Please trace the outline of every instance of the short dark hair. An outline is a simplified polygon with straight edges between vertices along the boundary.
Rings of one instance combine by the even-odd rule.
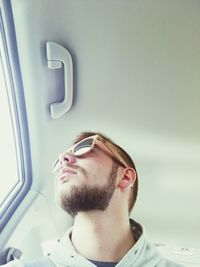
[[[138,192],[138,176],[136,168],[134,163],[132,159],[126,151],[121,147],[113,141],[110,138],[99,132],[94,132],[88,131],[90,132],[81,132],[75,139],[73,143],[75,144],[85,138],[95,135],[99,135],[107,141],[115,146],[118,152],[127,164],[127,165],[135,170],[136,174],[136,179],[132,189],[132,194],[130,195],[129,204],[129,212],[130,214],[132,210],[137,198]]]

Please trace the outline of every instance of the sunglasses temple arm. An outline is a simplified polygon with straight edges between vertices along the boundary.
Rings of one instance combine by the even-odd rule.
[[[104,142],[105,146],[110,150],[112,154],[114,154],[117,159],[126,167],[127,167],[127,164],[126,163],[120,155],[118,153],[118,156],[115,155],[117,154],[113,152],[113,150],[108,146],[110,145],[106,143],[106,142]]]

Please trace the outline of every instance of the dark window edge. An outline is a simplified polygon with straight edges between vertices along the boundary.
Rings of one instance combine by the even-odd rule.
[[[6,24],[7,31],[5,37],[7,43],[9,43],[9,48],[7,45],[6,49],[9,57],[9,67],[12,74],[12,91],[13,97],[12,101],[14,102],[15,110],[15,117],[17,129],[17,135],[15,132],[15,136],[18,140],[19,145],[18,152],[20,154],[21,164],[21,173],[23,182],[22,186],[19,190],[15,192],[14,196],[10,200],[2,213],[0,220],[0,234],[8,222],[12,215],[18,207],[28,192],[30,188],[32,181],[31,155],[30,152],[30,144],[27,118],[23,86],[19,62],[15,31],[12,10],[10,0],[3,0],[0,7],[3,14],[2,18],[3,24]]]

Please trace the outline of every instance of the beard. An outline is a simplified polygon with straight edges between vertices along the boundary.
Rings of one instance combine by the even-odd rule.
[[[90,187],[86,185],[76,186],[72,186],[70,191],[69,193],[63,192],[60,195],[60,201],[59,201],[62,208],[64,210],[73,217],[75,217],[76,216],[78,212],[84,212],[98,210],[103,211],[107,208],[114,193],[115,189],[116,177],[117,175],[118,165],[114,163],[113,162],[111,170],[108,176],[108,180],[107,184],[102,187],[96,186]]]

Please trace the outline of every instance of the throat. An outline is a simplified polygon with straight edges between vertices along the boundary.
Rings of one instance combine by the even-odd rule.
[[[116,264],[133,246],[135,243],[131,229],[129,221],[127,226],[117,226],[113,225],[113,227],[102,225],[98,223],[89,225],[88,223],[84,226],[85,225],[76,224],[76,221],[72,232],[71,240],[75,248],[79,254],[92,261],[98,261],[102,263],[102,261],[111,263],[112,262]],[[112,265],[103,265],[103,266],[107,267]],[[84,241],[87,240],[87,242]]]

